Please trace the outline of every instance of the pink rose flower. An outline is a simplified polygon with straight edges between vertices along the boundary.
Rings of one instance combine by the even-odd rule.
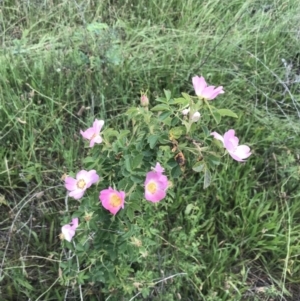
[[[93,147],[96,142],[98,144],[102,142],[102,137],[100,136],[100,132],[104,124],[104,122],[105,121],[96,119],[93,124],[93,126],[85,131],[80,130],[80,132],[84,139],[90,140],[90,147]]]
[[[158,202],[162,200],[162,199],[166,197],[166,191],[168,187],[168,180],[166,176],[162,174],[164,170],[158,162],[153,170],[147,173],[145,183],[144,182],[145,188],[145,199],[152,202]]]
[[[211,135],[213,135],[215,139],[217,139],[221,141],[228,152],[233,159],[240,162],[244,162],[245,160],[244,159],[248,158],[251,154],[249,146],[245,145],[239,145],[239,140],[235,135],[235,131],[232,129],[230,129],[222,136],[216,132],[212,132]]]
[[[76,178],[77,179],[67,176],[65,179],[65,188],[70,191],[68,195],[72,197],[75,199],[80,199],[84,194],[86,189],[90,187],[94,183],[98,182],[99,178],[95,170],[88,171],[82,170],[77,173]]]
[[[79,224],[78,218],[73,218],[71,223],[65,225],[61,227],[62,234],[61,238],[62,238],[70,242],[75,234],[76,229],[78,226],[78,222]]]
[[[202,98],[204,98],[208,100],[211,100],[215,98],[220,94],[224,93],[222,85],[216,88],[214,87],[216,86],[208,86],[204,78],[205,77],[200,77],[196,76],[192,78],[192,80],[196,95]]]
[[[103,207],[109,211],[114,215],[122,208],[124,208],[125,192],[123,191],[117,192],[119,191],[112,189],[110,186],[109,188],[101,191],[99,197],[99,198],[102,203]]]
[[[153,168],[152,168],[155,172],[159,173],[163,173],[164,172],[164,168],[160,165],[161,164],[157,162],[155,167]]]

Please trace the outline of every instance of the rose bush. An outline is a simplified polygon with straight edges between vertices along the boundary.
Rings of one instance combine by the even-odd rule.
[[[223,87],[208,86],[204,78],[195,76],[192,80],[197,97],[184,93],[179,97],[172,97],[169,91],[164,90],[164,97],[158,97],[153,105],[146,94],[142,93],[140,106],[131,107],[123,114],[127,121],[128,128],[110,128],[107,121],[95,119],[92,126],[84,131],[80,130],[82,137],[90,142],[83,162],[85,170],[78,172],[75,178],[69,175],[65,179],[65,188],[69,191],[67,195],[77,200],[72,203],[73,212],[67,212],[64,222],[68,222],[72,216],[72,223],[63,226],[61,238],[65,239],[64,246],[72,250],[76,255],[77,261],[72,256],[61,264],[66,284],[75,279],[77,283],[102,283],[104,291],[118,290],[121,296],[136,290],[136,286],[125,281],[138,272],[144,258],[148,256],[153,244],[153,225],[169,202],[176,202],[174,195],[177,181],[185,181],[184,174],[200,173],[204,189],[208,188],[213,178],[213,173],[222,161],[214,140],[220,140],[227,151],[234,160],[242,162],[252,154],[248,145],[240,145],[233,129],[229,130],[222,136],[211,129],[220,125],[222,117],[226,116],[236,118],[237,114],[225,108],[219,109],[212,105],[215,98],[224,92]],[[148,277],[146,272],[143,277]],[[70,204],[72,199],[67,200]]]

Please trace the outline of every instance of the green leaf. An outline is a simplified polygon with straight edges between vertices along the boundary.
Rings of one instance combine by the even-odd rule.
[[[162,144],[169,144],[169,135],[168,137],[167,133],[162,132],[160,136],[159,137],[158,141]],[[169,146],[166,146],[167,149]],[[166,151],[168,150],[163,150]]]
[[[214,111],[213,114],[213,116],[217,124],[219,124],[221,120],[221,115],[217,112],[219,111]]]
[[[187,99],[180,97],[182,98],[176,98],[169,101],[169,104],[182,104],[180,105],[185,106],[189,104],[189,101]]]
[[[204,183],[203,188],[205,189],[210,186],[211,182],[211,173],[208,168],[205,168],[204,175]]]
[[[203,98],[204,102],[209,110],[211,114],[215,120],[217,124],[219,124],[221,120],[221,116],[218,112],[214,106],[210,105],[209,101],[205,99],[204,100]]]
[[[141,291],[143,298],[144,298],[148,297],[150,293],[150,289],[146,287],[144,289],[143,287]]]
[[[134,208],[134,210],[139,211],[141,211],[141,205],[140,200],[144,198],[144,196],[142,192],[140,191],[136,191],[132,192],[129,196],[129,200],[132,201],[130,205],[130,207]]]
[[[121,130],[119,134],[118,139],[122,138],[126,136],[130,133],[132,132],[129,130]]]
[[[120,182],[119,180],[118,186],[117,184],[119,190],[123,190],[125,191],[130,189],[134,184],[130,178],[126,177],[124,177]]]
[[[32,291],[33,289],[33,287],[26,281],[25,281],[19,277],[16,277],[15,281],[20,285],[27,289],[28,290]]]
[[[170,117],[168,117],[163,120],[162,121],[165,125],[170,126],[171,126],[172,120],[172,118]]]
[[[76,243],[76,250],[79,251],[84,251],[84,249],[83,244],[82,246],[79,242],[77,245]]]
[[[189,103],[191,99],[190,95],[188,94],[183,92],[182,95],[188,102]]]
[[[153,111],[169,111],[170,109],[170,107],[166,104],[159,104],[155,106],[150,110]]]
[[[106,128],[102,133],[104,137],[108,138],[109,137],[118,137],[119,133],[118,131],[111,128]]]
[[[127,206],[126,209],[126,215],[130,221],[131,222],[133,222],[135,216],[133,208],[131,206]]]
[[[156,98],[157,103],[158,102],[161,102],[167,104],[168,103],[166,99],[161,97],[160,97]]]
[[[180,123],[181,120],[177,117],[175,116],[176,117],[172,118],[171,122],[171,126],[175,126]]]
[[[176,127],[172,128],[169,132],[169,136],[175,139],[179,139],[182,135],[184,132],[184,127]]]
[[[207,137],[210,136],[210,132],[206,126],[204,125],[201,126],[203,131],[206,137],[207,135]]]
[[[151,149],[153,149],[155,146],[159,137],[158,135],[150,135],[149,137],[148,135],[147,141],[149,144]]]
[[[127,171],[131,172],[131,156],[130,155],[126,155],[125,158],[125,167]]]
[[[181,169],[179,165],[175,166],[171,171],[171,175],[173,179],[174,177],[174,179],[179,177],[182,173]]]
[[[173,168],[179,164],[175,161],[175,159],[174,158],[170,158],[167,163],[169,167]]]
[[[231,117],[238,118],[238,115],[236,114],[232,111],[228,109],[219,109],[217,112],[222,116],[227,116]]]
[[[220,163],[220,158],[218,156],[211,154],[209,154],[206,156],[205,157],[211,165],[219,165]]]
[[[171,111],[168,111],[161,113],[158,118],[161,122],[162,121],[169,117],[172,113]]]
[[[194,207],[194,205],[193,204],[189,204],[186,206],[185,213],[184,211],[185,215],[189,215],[191,211]]]
[[[132,158],[130,164],[131,162],[131,169],[133,170],[138,167],[141,163],[143,159],[144,155],[143,157],[143,154],[139,154],[137,155]]]
[[[83,163],[94,163],[95,161],[95,159],[93,157],[89,156],[88,156],[83,159]]]
[[[127,115],[131,118],[137,115],[141,114],[141,112],[138,107],[132,107],[128,109],[125,113]]]
[[[186,130],[187,134],[190,128],[190,123],[188,121],[184,120],[182,120],[182,124],[185,125]]]
[[[136,199],[132,202],[129,203],[130,207],[135,213],[136,214],[140,212],[142,212],[141,203],[143,202],[141,202],[144,198],[143,194],[142,196],[141,196],[137,199]]]
[[[168,90],[164,90],[164,93],[166,97],[167,101],[169,101],[171,97],[171,92]]]
[[[191,168],[196,172],[202,172],[205,166],[206,165],[202,162],[198,162]]]

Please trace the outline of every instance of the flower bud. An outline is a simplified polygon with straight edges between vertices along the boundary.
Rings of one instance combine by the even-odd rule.
[[[192,117],[192,119],[191,117],[192,122],[197,122],[200,118],[201,116],[199,112],[195,112]]]
[[[185,116],[189,113],[190,109],[191,108],[187,108],[187,109],[182,110],[182,114]]]
[[[149,100],[146,94],[142,94],[140,100],[141,106],[146,107],[149,105]]]

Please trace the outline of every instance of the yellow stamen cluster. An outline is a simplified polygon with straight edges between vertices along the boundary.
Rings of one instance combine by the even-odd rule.
[[[152,182],[150,182],[147,186],[147,191],[148,191],[153,194],[157,191],[157,187],[156,183]]]
[[[110,198],[109,202],[111,206],[115,207],[119,207],[122,203],[122,201],[120,197],[116,194],[115,193],[111,195]]]
[[[78,179],[77,186],[79,189],[83,189],[86,185],[86,182],[82,179],[80,179],[79,181]]]

